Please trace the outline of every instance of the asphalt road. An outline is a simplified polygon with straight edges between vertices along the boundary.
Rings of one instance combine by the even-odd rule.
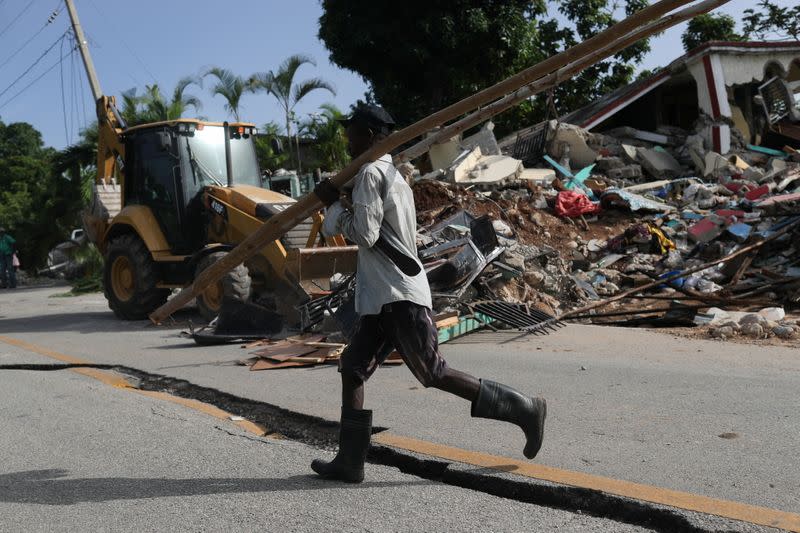
[[[312,459],[326,454],[293,441],[253,437],[227,421],[218,420],[188,408],[111,387],[70,371],[0,371],[0,448],[3,452],[0,476],[0,527],[1,531],[445,531],[643,531],[647,529],[599,518],[512,501],[403,474],[392,468],[370,464],[369,480],[359,486],[322,481],[311,474],[308,467]],[[20,362],[41,363],[41,358],[16,356]]]
[[[800,511],[800,470],[797,466],[798,437],[800,433],[800,359],[794,350],[679,339],[663,333],[572,325],[551,336],[508,342],[509,336],[478,334],[444,346],[442,352],[452,366],[547,397],[549,417],[545,444],[536,463],[794,512]],[[154,328],[143,322],[127,323],[114,320],[100,294],[69,298],[52,297],[63,289],[25,289],[12,293],[0,292],[0,334],[93,362],[123,365],[162,375],[185,379],[195,384],[331,420],[338,419],[338,377],[334,368],[250,372],[234,362],[250,354],[236,346],[198,347],[177,335],[187,320],[198,320],[198,316],[183,311],[172,326]],[[469,404],[438,391],[422,389],[405,367],[380,368],[367,388],[367,407],[375,410],[375,424],[389,428],[392,433],[496,455],[521,458],[522,439],[515,427],[469,418]],[[0,366],[28,356],[23,349],[0,345]],[[513,531],[515,524],[495,528]]]

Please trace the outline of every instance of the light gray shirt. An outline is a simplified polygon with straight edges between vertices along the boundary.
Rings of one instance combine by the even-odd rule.
[[[374,162],[365,164],[353,180],[353,212],[349,211],[338,201],[327,209],[322,231],[328,236],[341,234],[359,246],[356,280],[355,307],[360,315],[378,315],[383,305],[393,302],[406,300],[431,308],[431,293],[425,272],[418,258],[416,248],[416,217],[412,190],[394,166],[390,155],[386,154]],[[415,276],[407,276],[382,252],[373,246],[380,235],[404,254],[420,263],[421,272]]]

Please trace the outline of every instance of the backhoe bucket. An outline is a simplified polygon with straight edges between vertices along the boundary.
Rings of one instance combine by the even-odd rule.
[[[287,250],[286,265],[285,269],[288,274],[298,281],[318,280],[327,280],[335,274],[348,274],[356,271],[358,246],[342,246],[337,247],[297,248]]]

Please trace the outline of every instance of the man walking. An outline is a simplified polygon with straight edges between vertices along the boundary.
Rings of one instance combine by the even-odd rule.
[[[13,263],[14,254],[16,249],[16,241],[11,235],[7,234],[5,228],[0,227],[0,287],[16,288],[16,269]]]
[[[364,409],[364,384],[393,349],[398,351],[413,374],[426,387],[434,387],[471,401],[471,416],[511,422],[521,427],[526,437],[524,456],[533,459],[541,447],[546,411],[545,399],[529,397],[507,386],[458,371],[447,364],[438,351],[438,333],[432,318],[430,287],[416,251],[416,217],[412,191],[395,167],[388,153],[375,161],[364,165],[353,180],[352,204],[328,181],[321,182],[314,191],[328,207],[322,232],[328,235],[342,234],[359,247],[355,302],[360,319],[356,332],[341,356],[342,408],[338,455],[331,461],[315,460],[310,467],[322,477],[356,483],[363,481],[365,460],[370,443],[372,412]],[[350,153],[355,158],[389,135],[394,122],[390,115],[380,106],[362,105],[345,121]]]

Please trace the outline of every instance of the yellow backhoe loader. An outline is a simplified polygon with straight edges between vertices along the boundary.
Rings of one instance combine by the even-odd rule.
[[[272,217],[296,201],[291,198],[263,188],[253,141],[255,125],[247,123],[220,123],[183,119],[127,127],[115,106],[115,100],[101,92],[72,0],[66,1],[96,103],[99,129],[95,194],[92,208],[83,215],[87,234],[105,256],[104,289],[109,306],[120,319],[142,319],[166,301],[172,289],[190,285],[197,275]],[[280,312],[290,313],[293,306],[307,300],[312,291],[324,288],[332,275],[355,271],[356,247],[346,246],[342,237],[323,239],[318,232],[323,218],[318,213],[263,249],[197,297],[198,308],[207,320],[219,313],[224,297],[244,301],[272,294]]]

